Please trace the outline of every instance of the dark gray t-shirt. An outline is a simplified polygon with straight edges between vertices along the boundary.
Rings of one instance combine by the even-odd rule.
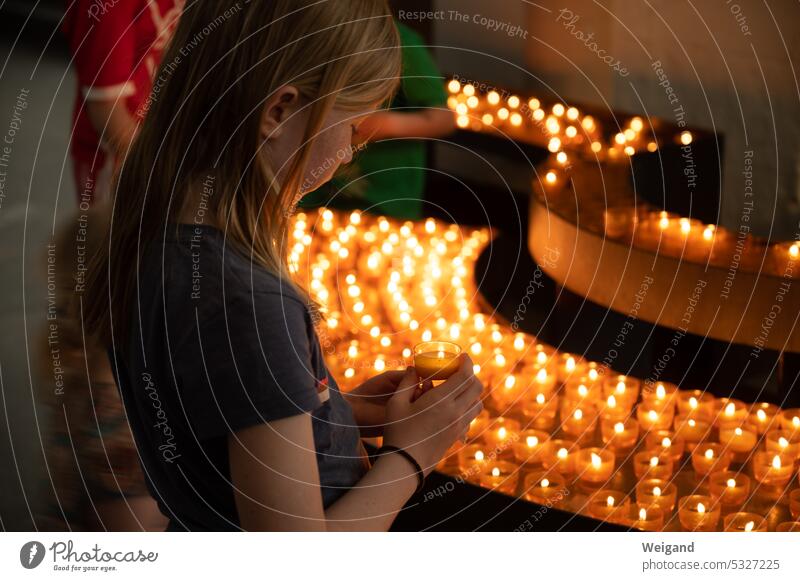
[[[166,242],[153,245],[144,255],[139,268],[138,301],[131,320],[131,338],[124,352],[109,352],[150,490],[163,513],[170,518],[169,530],[237,530],[239,526],[229,468],[227,436],[240,429],[307,412],[311,413],[323,502],[326,507],[354,485],[369,468],[351,410],[326,367],[310,310],[289,284],[255,264],[224,241],[224,234],[213,227],[172,224]]]

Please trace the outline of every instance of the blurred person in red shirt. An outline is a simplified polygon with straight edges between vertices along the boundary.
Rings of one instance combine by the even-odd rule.
[[[63,28],[68,40],[78,81],[78,91],[74,110],[71,149],[78,202],[83,208],[108,195],[114,168],[126,151],[146,110],[154,75],[160,62],[163,50],[171,37],[183,8],[184,0],[73,0],[68,3]]]

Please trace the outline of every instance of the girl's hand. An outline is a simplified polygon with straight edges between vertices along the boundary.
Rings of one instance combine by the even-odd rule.
[[[448,379],[434,389],[423,390],[422,394],[415,398],[419,381],[415,370],[410,366],[400,381],[394,394],[386,403],[386,426],[384,430],[384,444],[396,446],[405,450],[417,460],[426,475],[432,471],[448,449],[456,440],[464,437],[468,430],[470,422],[484,409],[480,397],[484,387],[474,374],[472,361],[467,354],[462,353],[459,369]]]
[[[358,387],[344,395],[345,398],[352,407],[356,421],[363,437],[374,437],[382,435],[386,420],[386,404],[395,393],[402,380],[406,375],[406,371],[388,371],[375,376],[364,382]],[[413,397],[432,387],[432,383],[428,380],[421,387]]]

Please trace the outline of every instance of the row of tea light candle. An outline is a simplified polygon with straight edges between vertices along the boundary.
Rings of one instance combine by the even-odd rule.
[[[414,344],[440,338],[463,346],[473,359],[476,373],[487,388],[487,405],[495,415],[482,414],[472,425],[470,443],[492,448],[515,442],[486,472],[476,471],[471,481],[509,492],[514,466],[542,466],[552,489],[558,491],[559,478],[578,478],[582,486],[601,488],[615,470],[619,459],[643,446],[630,457],[640,480],[665,477],[667,483],[678,462],[666,452],[677,453],[679,443],[690,453],[700,444],[726,447],[691,456],[697,474],[720,472],[725,462],[717,457],[754,452],[750,464],[765,467],[759,481],[780,479],[792,473],[785,455],[797,453],[800,413],[761,403],[751,407],[735,400],[718,399],[702,391],[681,391],[663,382],[644,390],[636,379],[611,374],[596,363],[558,351],[527,334],[514,332],[479,309],[472,275],[475,261],[490,237],[488,230],[461,228],[428,220],[421,222],[401,222],[354,212],[347,214],[324,211],[297,215],[292,232],[293,244],[289,267],[319,303],[325,316],[317,325],[328,365],[345,391],[376,373],[412,364]],[[784,448],[779,470],[767,456],[759,465],[756,455]],[[592,434],[599,434],[599,441],[591,447]]]
[[[733,232],[727,229],[664,211],[653,210],[646,206],[640,207],[623,206],[609,208],[604,211],[604,225],[605,235],[611,238],[633,241],[637,246],[695,262],[707,262],[720,266],[727,266],[739,245],[740,263],[742,268],[753,271],[765,270],[774,274],[791,278],[800,277],[800,242],[794,241],[768,243],[749,234],[740,241]]]

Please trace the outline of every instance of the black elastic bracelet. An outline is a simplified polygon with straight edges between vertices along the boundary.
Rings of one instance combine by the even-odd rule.
[[[418,485],[415,491],[415,494],[423,488],[425,480],[425,476],[421,467],[414,457],[405,450],[396,446],[388,445],[383,445],[376,453],[376,457],[389,453],[396,452],[405,458],[411,463],[415,470],[418,478]]]

